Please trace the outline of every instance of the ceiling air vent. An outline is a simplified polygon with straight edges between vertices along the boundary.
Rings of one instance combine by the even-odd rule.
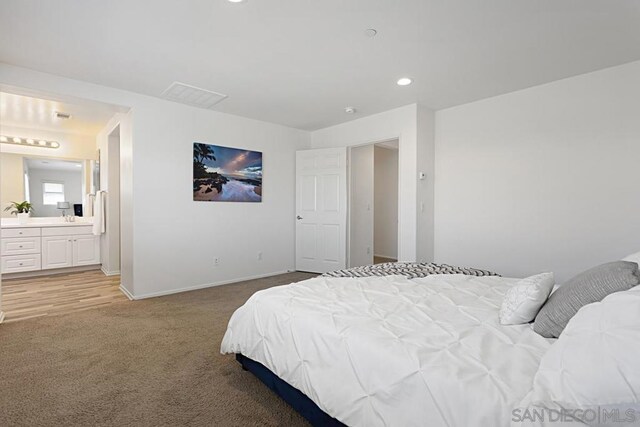
[[[54,114],[56,118],[61,119],[65,119],[63,120],[69,119],[71,118],[71,114],[62,112],[56,111],[55,110]]]
[[[228,97],[226,95],[182,83],[180,82],[174,82],[162,93],[162,97],[168,100],[207,109],[211,108]]]

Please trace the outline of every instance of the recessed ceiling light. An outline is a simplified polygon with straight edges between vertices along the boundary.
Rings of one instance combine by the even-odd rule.
[[[233,3],[242,3],[246,1],[247,0],[227,0],[228,2]]]
[[[406,86],[412,84],[413,80],[412,79],[407,77],[402,77],[404,78],[400,78],[397,82],[397,85],[402,86]]]
[[[353,107],[346,107],[345,109],[345,113],[350,114],[354,114],[356,111],[357,110]]]

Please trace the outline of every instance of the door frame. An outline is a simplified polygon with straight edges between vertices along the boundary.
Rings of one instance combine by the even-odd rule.
[[[402,147],[401,136],[372,140],[347,146],[347,211],[346,260],[347,268],[351,268],[351,221],[352,217],[351,212],[351,196],[352,192],[351,165],[352,149],[394,141],[398,141],[398,185],[397,192],[398,196],[397,207],[398,214],[397,235],[397,257],[399,262],[401,251],[401,232],[402,217],[400,214],[401,199],[400,182],[399,178],[401,153]],[[373,246],[371,252],[375,252]],[[372,257],[376,255],[372,253]]]

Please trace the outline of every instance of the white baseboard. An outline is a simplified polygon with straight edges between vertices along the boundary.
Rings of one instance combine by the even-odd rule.
[[[135,299],[131,293],[121,284],[120,283],[119,289],[128,299],[132,301]]]
[[[111,276],[120,275],[120,270],[116,271],[112,271],[110,272],[104,269],[104,267],[101,267],[101,271],[107,276]]]
[[[237,278],[229,280],[199,285],[183,288],[173,289],[165,291],[156,292],[139,295],[133,295],[126,290],[121,285],[120,289],[132,300],[139,300],[169,295],[179,293],[191,291],[240,282],[274,276],[291,272],[291,270],[286,270],[282,271],[278,271],[259,275]]]
[[[62,268],[39,270],[32,271],[26,272],[12,273],[8,273],[2,274],[2,279],[10,279],[25,278],[47,276],[91,271],[100,269],[100,265],[92,265],[88,266],[83,266]]]
[[[5,316],[4,312],[0,311],[0,324],[2,324],[5,318]]]

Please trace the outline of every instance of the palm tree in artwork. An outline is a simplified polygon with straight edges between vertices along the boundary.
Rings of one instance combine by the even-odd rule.
[[[204,164],[204,160],[210,160],[217,161],[216,157],[214,156],[214,152],[210,145],[197,143],[194,146],[194,160],[199,163]]]

